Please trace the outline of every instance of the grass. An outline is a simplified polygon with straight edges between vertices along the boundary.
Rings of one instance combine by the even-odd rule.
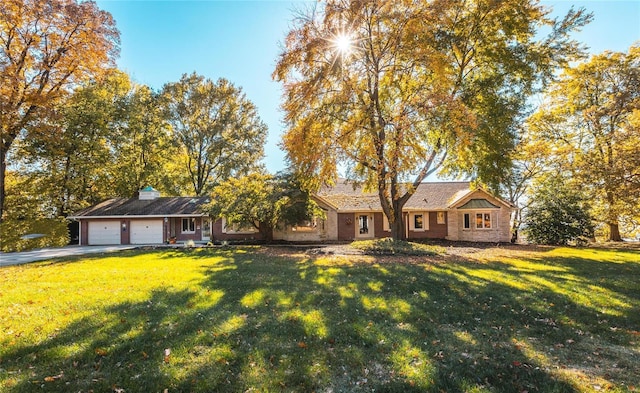
[[[396,257],[312,257],[259,248],[133,251],[69,260],[0,268],[0,391],[21,392],[240,392],[249,391],[272,392],[591,392],[600,391],[637,392],[640,383],[640,260],[638,251],[596,249],[590,248],[485,248],[462,255],[413,258]]]

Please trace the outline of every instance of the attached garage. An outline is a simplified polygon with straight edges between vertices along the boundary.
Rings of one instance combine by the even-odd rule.
[[[107,245],[120,244],[121,240],[120,231],[120,221],[90,221],[88,228],[88,245]]]
[[[160,193],[151,187],[146,187],[139,191],[138,197],[128,198],[113,198],[79,211],[67,218],[80,221],[80,245],[99,245],[122,244],[144,245],[149,244],[158,245],[168,241],[182,242],[191,240],[198,242],[208,241],[210,237],[210,227],[203,225],[203,220],[208,220],[208,213],[204,207],[210,202],[210,197],[206,196],[198,197],[160,197]]]
[[[163,220],[132,220],[130,224],[130,244],[159,244],[163,243]]]

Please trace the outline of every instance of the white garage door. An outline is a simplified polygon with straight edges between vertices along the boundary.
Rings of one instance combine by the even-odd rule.
[[[163,220],[133,220],[130,225],[130,244],[159,244],[163,243]]]
[[[89,222],[88,237],[88,245],[105,245],[120,244],[121,237],[120,236],[120,221],[95,221]]]

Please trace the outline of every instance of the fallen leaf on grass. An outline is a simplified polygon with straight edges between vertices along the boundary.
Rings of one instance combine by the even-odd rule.
[[[107,351],[106,350],[101,348],[97,348],[95,351],[96,354],[100,356],[105,356],[107,355]]]
[[[297,344],[299,348],[307,348],[307,344],[304,342],[298,342],[298,344]]]
[[[53,376],[48,376],[44,378],[44,381],[47,382],[53,382],[57,380],[62,378],[64,375],[64,373],[62,371],[60,374]]]
[[[164,350],[164,361],[165,363],[169,363],[170,359],[171,350],[168,348]]]

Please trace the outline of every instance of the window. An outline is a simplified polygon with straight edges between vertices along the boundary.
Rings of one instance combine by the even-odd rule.
[[[441,211],[437,212],[437,224],[445,224],[445,212]]]
[[[490,229],[491,227],[491,214],[489,213],[476,213],[476,228],[479,229]]]
[[[423,228],[423,215],[421,214],[415,214],[414,217],[414,229],[417,230],[422,230]]]
[[[295,226],[292,227],[292,231],[300,231],[300,232],[304,231],[308,232],[315,231],[318,229],[318,221],[315,217],[311,220],[306,220],[299,223]],[[321,229],[324,229],[324,224],[322,220],[321,221]]]
[[[241,225],[237,223],[229,224],[224,217],[222,220],[222,227],[223,233],[230,234],[250,234],[258,232],[257,228],[255,226],[248,224]]]
[[[475,216],[469,213],[464,213],[463,218],[463,229],[471,229],[472,217],[475,217],[475,229],[488,229],[492,228],[492,224],[491,213],[475,213],[474,212]]]
[[[195,231],[195,218],[183,218],[182,221],[182,233],[194,233]]]
[[[409,217],[410,227],[409,229],[413,231],[425,231],[429,229],[428,221],[429,213],[425,212],[421,212],[419,213],[412,213]]]

